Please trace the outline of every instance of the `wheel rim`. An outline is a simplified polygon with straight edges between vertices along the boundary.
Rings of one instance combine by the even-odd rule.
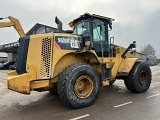
[[[147,82],[147,73],[145,71],[141,71],[140,74],[140,83],[141,85],[145,85]]]
[[[93,88],[93,83],[92,79],[88,76],[87,75],[83,75],[81,76],[77,79],[77,80],[75,84],[75,89],[74,87],[75,91],[75,94],[80,98],[88,98],[86,97],[90,96],[91,92],[92,94]]]

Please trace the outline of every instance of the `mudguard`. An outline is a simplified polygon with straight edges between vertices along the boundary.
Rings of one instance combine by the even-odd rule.
[[[118,67],[118,72],[117,76],[124,76],[128,75],[131,70],[136,62],[138,61],[138,58],[125,58],[125,60],[124,58],[120,64],[119,69]]]

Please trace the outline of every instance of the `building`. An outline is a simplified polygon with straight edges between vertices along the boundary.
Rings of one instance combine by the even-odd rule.
[[[155,56],[155,51],[153,47],[149,44],[150,45],[146,46],[142,52],[143,54],[147,55],[151,55]]]
[[[16,42],[4,44],[2,45],[0,45],[0,52],[3,52],[8,54],[8,59],[7,57],[8,61],[11,61],[16,60],[17,53],[18,47],[18,43],[17,41],[19,40],[15,40]],[[40,34],[45,33],[49,33],[57,31],[57,30],[56,28],[41,24],[37,23],[25,34],[27,35]]]
[[[42,24],[37,23],[25,34],[28,35],[38,34],[45,33],[50,33],[58,30],[56,29],[58,28],[51,27],[46,25],[42,25]]]
[[[7,61],[9,59],[6,57],[0,57],[0,61]]]

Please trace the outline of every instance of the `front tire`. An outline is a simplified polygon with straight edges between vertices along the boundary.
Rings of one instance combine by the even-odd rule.
[[[151,70],[149,66],[144,62],[136,62],[129,74],[128,77],[127,76],[124,80],[124,82],[128,90],[130,90],[132,92],[137,93],[141,93],[145,92],[149,89],[151,82],[152,77],[151,72]]]
[[[57,87],[59,96],[63,103],[72,108],[81,108],[89,106],[94,103],[98,96],[100,89],[100,79],[98,73],[90,66],[86,64],[74,64],[69,66],[61,73],[61,74],[57,83]]]

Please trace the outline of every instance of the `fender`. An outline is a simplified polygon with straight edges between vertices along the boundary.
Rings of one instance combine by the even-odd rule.
[[[125,60],[124,58],[120,64],[119,69],[118,67],[118,72],[117,76],[127,76],[133,67],[135,63],[140,59],[137,58],[125,58]]]
[[[51,77],[53,79],[50,81],[56,82],[57,80],[57,76],[60,75],[61,72],[68,66],[72,64],[79,63],[84,63],[89,64],[91,63],[100,64],[100,62],[95,54],[91,52],[85,51],[81,51],[83,52],[71,52],[66,54],[59,58],[54,66],[52,66],[53,73]],[[95,69],[97,69],[96,67]]]

